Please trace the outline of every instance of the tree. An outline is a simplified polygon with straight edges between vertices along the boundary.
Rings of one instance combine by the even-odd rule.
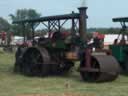
[[[18,20],[31,19],[36,18],[41,16],[41,14],[36,12],[36,10],[32,9],[18,9],[15,14],[11,14],[8,16],[10,16],[12,20]]]
[[[35,11],[37,10],[31,9],[18,9],[15,14],[10,14],[9,16],[11,17],[12,21],[20,20],[29,19],[37,18],[41,16],[41,14],[37,12]],[[18,35],[22,35],[22,33],[23,29],[21,25],[17,24],[19,25],[12,25],[12,28],[15,34]],[[31,36],[31,25],[29,24],[24,25],[26,26],[25,31],[26,33],[27,31],[27,37],[30,38]]]
[[[3,31],[4,31],[8,32],[10,28],[10,23],[9,25],[8,21],[1,17],[0,18],[0,32]]]

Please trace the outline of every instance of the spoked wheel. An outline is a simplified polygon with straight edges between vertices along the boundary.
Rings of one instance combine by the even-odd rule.
[[[74,63],[73,62],[68,60],[64,60],[62,65],[61,63],[60,66],[60,73],[65,74],[63,73],[68,73],[74,65]]]
[[[30,49],[29,47],[23,55],[23,66],[22,71],[25,75],[36,76],[43,76],[48,74],[49,72],[49,66],[48,61],[49,63],[50,58],[46,49],[45,48],[41,48],[31,47]]]
[[[50,67],[50,73],[53,75],[61,75],[69,72],[70,70],[74,65],[74,63],[70,61],[66,60],[63,60],[59,63],[51,64]]]
[[[80,69],[84,69],[85,67],[85,70],[80,70],[80,73],[84,81],[94,82],[98,82],[111,81],[116,79],[119,73],[119,65],[115,59],[114,57],[106,55],[99,55],[95,56],[92,56],[91,63],[91,68],[87,70],[86,68],[85,61],[86,60],[81,61],[80,68]]]

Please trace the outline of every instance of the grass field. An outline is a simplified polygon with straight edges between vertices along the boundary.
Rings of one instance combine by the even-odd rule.
[[[78,72],[73,72],[66,76],[47,77],[43,78],[37,77],[26,77],[19,74],[17,74],[13,73],[14,59],[14,54],[9,53],[5,53],[1,51],[0,52],[0,96],[128,96],[128,76],[124,76],[120,75],[118,79],[116,81],[104,83],[87,83],[82,81]],[[67,84],[69,85],[67,88]]]

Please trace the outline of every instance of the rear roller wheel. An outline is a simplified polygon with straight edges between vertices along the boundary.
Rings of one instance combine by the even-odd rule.
[[[20,45],[17,49],[15,56],[15,61],[16,59],[14,67],[14,72],[19,72],[20,73],[22,69],[22,58],[24,51],[25,53],[26,48],[21,46]]]
[[[31,47],[30,49],[29,47],[23,55],[23,68],[22,72],[26,75],[33,76],[43,76],[48,75],[49,71],[49,62],[50,58],[46,49],[45,48],[41,48]]]

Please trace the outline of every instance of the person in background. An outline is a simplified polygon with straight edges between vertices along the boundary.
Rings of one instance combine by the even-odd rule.
[[[118,45],[118,39],[115,39],[113,45]]]
[[[6,42],[6,32],[2,32],[1,35],[1,40],[2,38],[1,45],[4,45]]]

